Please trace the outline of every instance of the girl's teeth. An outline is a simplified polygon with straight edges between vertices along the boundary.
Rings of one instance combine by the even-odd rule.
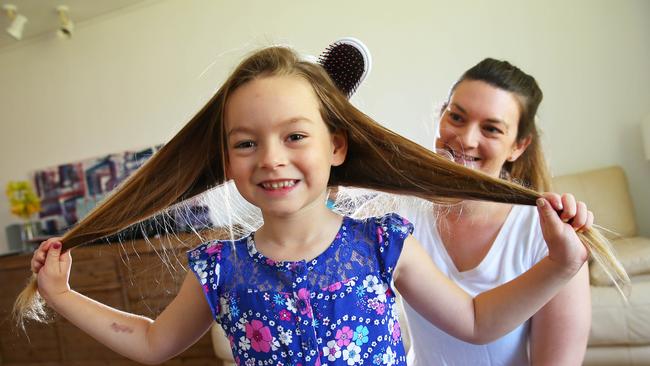
[[[291,187],[295,185],[295,181],[281,181],[283,182],[279,182],[265,183],[264,182],[263,187],[267,189],[277,189],[282,188]]]

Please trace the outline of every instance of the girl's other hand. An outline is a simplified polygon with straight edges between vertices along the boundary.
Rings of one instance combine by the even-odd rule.
[[[61,255],[62,242],[60,237],[53,237],[41,243],[39,247],[34,253],[31,263],[31,271],[37,274],[39,292],[44,299],[49,302],[55,296],[71,290],[68,283],[72,260],[69,250]]]
[[[594,218],[584,202],[578,201],[570,194],[559,195],[555,193],[548,192],[543,194],[544,198],[538,199],[538,209],[543,236],[549,248],[549,258],[553,261],[576,271],[581,267],[588,257],[587,250],[578,237],[577,232],[586,230],[592,227]]]

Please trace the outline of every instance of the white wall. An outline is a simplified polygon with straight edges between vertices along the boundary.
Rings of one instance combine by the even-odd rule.
[[[628,173],[642,233],[650,236],[650,162],[643,160],[639,123],[650,110],[650,7],[648,0],[504,1],[428,1],[404,2],[367,0],[315,2],[279,0],[271,1],[198,1],[169,0],[153,1],[78,25],[73,40],[65,42],[48,35],[0,51],[0,186],[10,180],[23,178],[34,169],[163,142],[170,138],[209,97],[245,52],[272,43],[288,43],[305,52],[315,54],[336,37],[352,35],[365,41],[374,55],[373,71],[353,101],[362,109],[394,130],[430,147],[433,107],[445,98],[447,89],[460,73],[486,56],[507,59],[536,76],[546,95],[540,113],[546,149],[555,175],[620,163]],[[17,220],[9,214],[6,200],[0,198],[0,229]],[[0,235],[0,253],[7,247],[4,236]]]

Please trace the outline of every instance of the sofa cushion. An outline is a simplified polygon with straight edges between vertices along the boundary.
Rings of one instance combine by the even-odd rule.
[[[587,350],[584,361],[583,366],[610,366],[614,365],[619,366],[638,366],[650,364],[650,346],[646,345],[647,346],[620,346],[598,347],[589,347]]]
[[[650,281],[637,281],[633,278],[630,290],[629,303],[625,304],[623,299],[613,286],[591,286],[592,300],[592,323],[589,340],[589,346],[624,345],[650,345],[650,296]]]
[[[650,238],[642,237],[634,237],[630,238],[624,238],[613,240],[612,245],[615,251],[617,257],[627,272],[629,276],[646,274],[650,274]],[[613,284],[600,265],[592,262],[590,265],[590,280],[592,285],[601,286],[607,286]]]
[[[628,189],[627,179],[621,167],[616,166],[562,176],[553,178],[553,190],[559,193],[573,193],[577,199],[586,202],[589,208],[595,215],[595,223],[623,237],[633,237],[637,235],[637,229],[633,204]],[[603,233],[610,238],[616,237],[605,232]]]

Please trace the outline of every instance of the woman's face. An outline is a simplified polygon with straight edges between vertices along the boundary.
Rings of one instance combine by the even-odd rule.
[[[499,177],[502,168],[506,161],[514,161],[523,153],[530,142],[530,138],[525,138],[520,141],[516,141],[520,111],[519,103],[513,93],[500,89],[482,81],[466,80],[458,84],[441,116],[440,125],[440,136],[436,141],[436,148],[448,151],[456,162],[470,168],[479,170],[494,177]]]

